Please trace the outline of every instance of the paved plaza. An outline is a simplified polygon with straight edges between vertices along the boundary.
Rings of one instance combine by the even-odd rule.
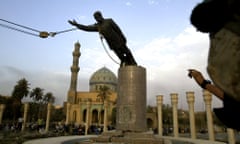
[[[89,140],[87,139],[94,137],[98,137],[95,135],[89,135],[85,136],[63,136],[59,137],[45,138],[38,139],[32,140],[27,141],[22,144],[61,144],[65,142],[68,142],[69,140],[69,144],[72,143],[79,141],[84,141]]]
[[[32,140],[27,141],[22,144],[76,144],[76,142],[81,142],[88,141],[90,137],[91,138],[99,136],[97,135],[89,135],[85,136],[66,136],[56,137],[44,138]],[[175,138],[171,136],[162,136],[164,137],[161,137],[165,139],[165,143],[170,144],[183,144],[187,143],[198,144],[225,144],[224,142],[214,141],[210,141],[202,139],[192,139],[184,137]],[[170,142],[171,141],[173,142]]]

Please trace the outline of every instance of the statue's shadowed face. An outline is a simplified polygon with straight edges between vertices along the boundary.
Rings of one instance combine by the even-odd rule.
[[[98,11],[94,13],[94,17],[97,22],[101,23],[104,19],[101,13],[101,12]]]

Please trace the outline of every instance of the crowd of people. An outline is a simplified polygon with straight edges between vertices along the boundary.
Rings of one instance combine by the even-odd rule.
[[[85,125],[81,124],[76,124],[78,123],[72,124],[66,124],[61,122],[57,122],[55,123],[51,123],[50,128],[49,126],[49,131],[58,135],[85,135]],[[17,133],[22,131],[22,121],[17,120],[19,121],[16,122],[10,123],[4,123],[0,125],[0,134],[1,132],[3,133],[8,132]],[[44,119],[39,119],[35,122],[29,123],[28,122],[24,131],[31,132],[45,133],[45,124],[43,120]],[[102,133],[103,131],[103,126],[97,125],[90,125],[88,128],[87,134],[95,134],[97,135]],[[113,126],[108,126],[108,130],[111,130],[116,129]]]

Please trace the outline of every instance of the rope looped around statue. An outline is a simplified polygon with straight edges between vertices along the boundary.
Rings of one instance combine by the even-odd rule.
[[[110,58],[111,60],[112,58],[112,61],[119,65],[121,64],[115,60],[110,54],[107,49],[103,41],[103,37],[100,33],[99,35],[100,35],[101,42],[104,49],[107,54]]]

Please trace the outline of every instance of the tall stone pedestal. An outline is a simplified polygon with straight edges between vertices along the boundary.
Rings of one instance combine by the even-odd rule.
[[[153,133],[147,133],[146,110],[146,71],[144,67],[138,66],[126,66],[120,68],[118,72],[118,87],[117,110],[116,131],[105,132],[96,138],[92,138],[92,143],[107,143],[136,144],[163,144],[163,139],[155,137]]]
[[[146,118],[146,69],[140,66],[124,66],[126,67],[121,67],[118,72],[118,89],[117,110],[117,118],[116,129],[122,131],[143,132],[147,131]]]

